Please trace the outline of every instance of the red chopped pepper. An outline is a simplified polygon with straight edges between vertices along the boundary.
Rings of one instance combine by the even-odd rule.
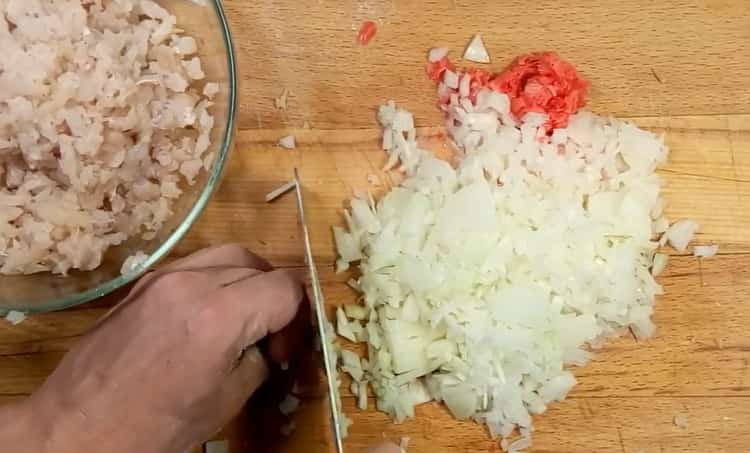
[[[489,72],[485,70],[477,68],[471,68],[464,73],[470,77],[469,88],[469,97],[472,102],[475,102],[477,95],[481,89],[487,86],[490,81],[493,75]]]
[[[462,76],[470,77],[469,88],[469,99],[474,102],[479,91],[484,87],[507,94],[510,100],[512,114],[520,121],[527,112],[545,113],[549,119],[545,127],[548,133],[557,128],[566,127],[570,116],[585,105],[585,98],[589,83],[581,78],[573,65],[562,59],[554,52],[544,52],[520,56],[503,73],[493,74],[482,69],[472,68],[463,70]],[[427,64],[427,72],[430,79],[436,82],[442,81],[446,70],[455,70],[454,65],[446,58]],[[444,104],[449,102],[450,96],[443,96],[440,102]]]
[[[363,45],[367,45],[371,41],[375,35],[377,31],[377,26],[375,22],[371,21],[366,21],[362,23],[359,31],[357,39],[359,43]]]
[[[489,84],[492,89],[505,93],[510,97],[512,113],[519,119],[529,112],[545,113],[549,118],[547,125],[548,131],[567,126],[569,117],[586,104],[584,103],[589,83],[579,76],[574,66],[561,58],[553,51],[519,56],[508,69],[494,78]]]
[[[447,70],[455,71],[455,67],[446,55],[445,57],[433,62],[428,62],[426,69],[427,74],[430,79],[435,82],[439,82],[442,80],[444,72]]]

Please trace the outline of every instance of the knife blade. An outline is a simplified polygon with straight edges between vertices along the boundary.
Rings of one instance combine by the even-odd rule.
[[[341,401],[338,386],[336,382],[336,362],[331,338],[327,327],[329,323],[325,313],[325,302],[313,256],[308,224],[305,214],[303,192],[298,171],[295,167],[294,176],[297,203],[304,243],[306,261],[312,284],[314,310],[318,326],[324,365],[327,378],[334,440],[337,453],[344,453],[343,444],[342,429],[343,415],[341,411]]]

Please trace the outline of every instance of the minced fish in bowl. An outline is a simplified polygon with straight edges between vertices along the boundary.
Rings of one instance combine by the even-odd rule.
[[[0,150],[0,274],[10,275],[46,272],[65,274],[71,270],[93,270],[99,266],[106,250],[136,236],[150,241],[172,214],[176,200],[203,170],[211,167],[213,155],[209,150],[214,119],[211,113],[212,100],[219,90],[217,83],[207,81],[197,54],[197,41],[177,28],[175,16],[151,0],[8,0],[0,2],[4,14],[0,18]]]

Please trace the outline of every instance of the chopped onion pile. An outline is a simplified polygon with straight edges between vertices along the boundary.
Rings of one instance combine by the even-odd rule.
[[[349,340],[367,345],[367,360],[342,350],[341,369],[352,376],[354,395],[365,395],[361,407],[366,407],[366,386],[369,382],[377,398],[377,407],[399,422],[413,416],[415,406],[432,400],[444,402],[455,418],[486,423],[492,435],[502,437],[502,448],[515,452],[531,446],[532,414],[541,414],[552,401],[562,401],[577,381],[567,366],[583,366],[592,357],[586,346],[630,328],[640,340],[655,333],[651,318],[655,297],[663,291],[653,276],[665,268],[668,256],[656,253],[662,239],[683,250],[698,226],[686,220],[669,227],[655,169],[666,161],[668,152],[662,138],[624,122],[582,111],[572,116],[567,127],[548,131],[546,114],[532,113],[514,119],[507,94],[483,88],[473,97],[464,89],[447,104],[447,128],[459,155],[457,168],[419,148],[412,115],[391,102],[381,107],[377,116],[383,128],[383,149],[389,154],[388,169],[398,165],[407,178],[377,202],[368,197],[354,197],[346,214],[347,228],[334,227],[339,272],[359,261],[360,278],[349,285],[363,293],[363,305],[347,305],[337,312],[338,333]],[[445,85],[461,86],[466,75],[455,81],[442,80]],[[517,429],[521,438],[509,441]]]

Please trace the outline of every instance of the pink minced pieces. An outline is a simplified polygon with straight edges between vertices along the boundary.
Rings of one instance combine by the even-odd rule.
[[[173,204],[210,161],[210,134],[214,124],[210,98],[218,92],[216,85],[205,82],[195,40],[177,29],[175,16],[151,0],[94,3],[77,0],[43,1],[7,0],[0,18],[0,48],[4,56],[0,64],[0,274],[26,274],[38,272],[67,273],[70,269],[91,270],[99,266],[106,250],[132,237],[152,238],[172,214]]]
[[[555,52],[541,52],[520,56],[503,72],[494,74],[482,69],[473,68],[460,71],[461,78],[468,78],[464,88],[468,91],[466,95],[475,102],[478,93],[485,87],[509,96],[511,113],[519,122],[528,113],[541,113],[546,115],[548,119],[545,128],[549,134],[555,129],[566,127],[571,116],[584,106],[589,83],[581,77],[573,65],[562,59]],[[452,87],[450,82],[457,75],[455,67],[446,56],[441,59],[428,63],[427,70],[428,77],[438,83],[442,82],[446,86],[440,94],[440,103],[448,104],[451,94],[460,92],[461,86]]]
[[[572,64],[562,59],[554,52],[545,52],[520,56],[510,67],[487,84],[493,89],[507,94],[511,102],[511,111],[518,118],[522,118],[525,114],[530,112],[547,114],[549,121],[547,125],[548,130],[566,127],[571,116],[585,105],[585,98],[589,84],[581,78]]]

